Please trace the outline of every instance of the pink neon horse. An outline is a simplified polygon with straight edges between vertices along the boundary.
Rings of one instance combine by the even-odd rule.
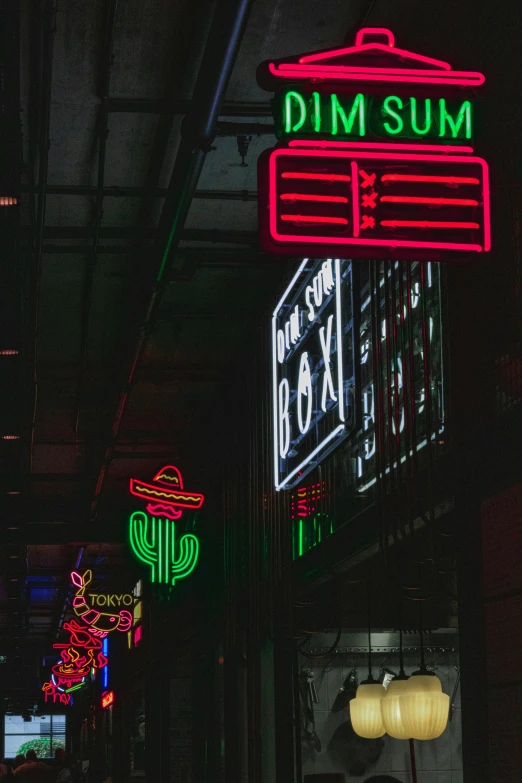
[[[129,630],[132,624],[133,617],[130,611],[123,609],[116,614],[100,612],[88,606],[84,594],[87,587],[92,582],[92,571],[88,570],[82,575],[75,571],[71,572],[71,578],[73,583],[78,589],[73,600],[73,609],[76,615],[84,621],[89,627],[89,631],[94,635],[102,638],[108,635],[109,631],[118,630],[124,632]]]

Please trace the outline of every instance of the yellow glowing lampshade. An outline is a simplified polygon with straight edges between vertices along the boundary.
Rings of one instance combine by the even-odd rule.
[[[405,728],[401,716],[400,698],[405,692],[408,679],[405,675],[404,678],[396,678],[391,681],[381,702],[381,709],[383,724],[386,731],[390,736],[396,739],[409,739],[411,736]]]
[[[435,739],[443,733],[448,721],[450,700],[448,695],[443,693],[440,679],[432,674],[422,673],[414,673],[406,683],[404,692],[400,697],[400,709],[402,722],[409,737],[420,740],[428,740]]]
[[[381,701],[386,692],[384,687],[380,684],[376,682],[367,682],[362,684],[357,688],[356,697],[350,701],[350,715],[353,729],[357,735],[364,738],[373,739],[381,737],[385,734],[385,729],[382,721],[381,708]]]

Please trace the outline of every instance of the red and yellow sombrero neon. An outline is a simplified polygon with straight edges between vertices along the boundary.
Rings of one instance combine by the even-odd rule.
[[[130,478],[130,491],[132,495],[147,501],[147,511],[154,516],[161,516],[177,520],[185,510],[190,509],[195,510],[200,508],[204,501],[204,494],[188,492],[183,489],[183,482],[180,470],[176,466],[168,465],[160,470],[153,479],[153,483],[147,483],[136,479]]]

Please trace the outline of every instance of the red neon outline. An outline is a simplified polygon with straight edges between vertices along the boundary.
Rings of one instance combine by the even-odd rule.
[[[177,489],[168,489],[167,487],[150,484],[136,479],[130,478],[130,493],[135,496],[143,500],[151,500],[139,492],[135,486],[140,485],[146,489],[150,489],[154,494],[160,492],[166,494],[167,498],[156,501],[167,507],[189,508],[194,510],[199,508],[203,505],[204,497],[201,493],[192,493]],[[193,498],[195,502],[189,503],[182,500],[169,500],[167,496],[175,494],[187,498]]]
[[[106,708],[114,704],[115,697],[114,696],[114,692],[112,691],[108,691],[104,693],[103,692],[101,701],[102,707],[102,708]]]
[[[339,48],[339,49],[313,53],[299,58],[299,64],[315,63],[333,58],[351,54],[357,54],[374,50],[389,52],[390,48],[393,48],[393,53],[400,57],[405,57],[412,60],[434,66],[447,71],[451,71],[451,66],[448,62],[443,61],[396,47],[376,42],[364,44],[357,44],[354,46]],[[389,31],[392,36],[394,35]]]
[[[335,73],[375,74],[418,75],[420,73],[419,69],[411,68],[393,68],[383,67],[361,66],[326,65],[314,66],[310,66],[302,64],[297,65],[292,63],[282,63],[278,66],[280,71],[286,71],[298,69],[306,74],[310,70],[315,72],[318,67],[323,71]],[[428,73],[437,73],[439,72],[430,70]],[[456,73],[454,70],[450,73]],[[441,74],[442,77],[447,74]]]
[[[414,220],[385,220],[380,221],[380,225],[387,227],[403,227],[426,228],[448,228],[471,229],[480,229],[480,224],[473,222],[449,221],[436,221]]]
[[[305,223],[334,224],[348,225],[348,220],[344,218],[338,217],[314,216],[285,214],[278,217],[282,220],[294,222]]]
[[[347,175],[322,174],[295,172],[285,172],[281,175],[283,179],[303,179],[310,180],[333,181],[345,181],[349,182],[351,178]]]
[[[433,76],[431,71],[418,71],[418,76],[412,75],[402,76],[398,74],[375,74],[369,71],[365,73],[338,70],[335,72],[318,69],[303,72],[298,64],[292,70],[288,69],[282,72],[274,63],[269,63],[268,67],[270,74],[279,79],[303,80],[314,79],[332,81],[364,81],[425,84],[435,84],[465,86],[481,86],[485,81],[484,75],[478,72],[464,71],[453,71],[445,76]],[[396,52],[401,51],[396,48]]]
[[[318,66],[301,64],[297,65],[292,63],[281,63],[278,67],[281,72],[294,71],[297,69],[305,75],[309,72],[314,74],[318,68],[322,71],[334,74],[353,73],[354,75],[363,74],[371,75],[375,74],[390,75],[408,75],[417,76],[422,73],[441,73],[435,70],[423,71],[413,68],[393,68],[383,67],[361,66],[327,65],[322,64]],[[451,71],[450,75],[456,73],[462,72]],[[446,73],[442,74],[439,74],[446,79]]]
[[[356,35],[355,42],[355,46],[361,46],[364,39],[365,35],[385,35],[388,39],[388,45],[393,48],[395,44],[395,38],[393,33],[389,28],[377,27],[364,27],[359,30]]]
[[[297,235],[289,236],[280,234],[277,230],[277,215],[275,199],[276,165],[277,158],[282,155],[286,157],[302,156],[302,151],[285,148],[275,148],[269,156],[269,229],[271,238],[276,242],[297,244],[301,242],[309,245],[315,242],[322,245],[334,244],[351,245],[380,246],[391,248],[401,247],[458,250],[466,250],[476,252],[487,251],[491,248],[490,223],[489,184],[488,166],[484,159],[476,157],[464,158],[460,156],[441,156],[440,162],[475,163],[481,167],[483,176],[482,188],[484,217],[484,244],[449,242],[426,242],[396,239],[395,240],[339,237],[328,237]],[[369,160],[396,160],[432,162],[440,159],[433,155],[346,151],[337,151],[334,157]],[[325,150],[313,150],[307,153],[308,158],[325,158],[332,157],[332,153]],[[384,175],[388,176],[403,176],[401,175]]]
[[[473,153],[473,147],[468,146],[403,143],[370,142],[350,141],[334,141],[318,139],[319,140],[304,140],[297,139],[288,141],[288,147],[295,148],[299,147],[306,148],[312,147],[349,149],[353,148],[368,149],[382,149],[397,150],[398,148],[410,151],[432,151],[440,153],[445,151]]]
[[[382,182],[388,181],[421,182],[425,182],[455,184],[480,184],[480,182],[477,178],[469,177],[448,176],[428,175],[412,175],[390,174],[384,174],[381,179]]]
[[[479,202],[474,199],[470,199],[435,197],[394,196],[380,196],[380,202],[405,203],[411,203],[439,205],[478,206]]]
[[[353,227],[353,231],[354,237],[358,237],[360,228],[359,194],[358,165],[355,161],[351,161],[352,183],[352,205]]]
[[[311,194],[286,193],[280,195],[280,200],[301,201],[321,202],[342,203],[348,203],[348,198],[341,196],[327,196]]]

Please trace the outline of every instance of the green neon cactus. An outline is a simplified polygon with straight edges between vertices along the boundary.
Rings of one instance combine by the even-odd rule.
[[[178,580],[186,577],[192,572],[196,565],[199,553],[199,542],[196,536],[192,534],[185,534],[180,537],[178,547],[180,556],[175,557],[176,542],[175,521],[168,519],[149,517],[145,512],[137,511],[130,516],[129,530],[130,544],[135,554],[141,561],[151,567],[151,582],[162,584],[174,584]]]

